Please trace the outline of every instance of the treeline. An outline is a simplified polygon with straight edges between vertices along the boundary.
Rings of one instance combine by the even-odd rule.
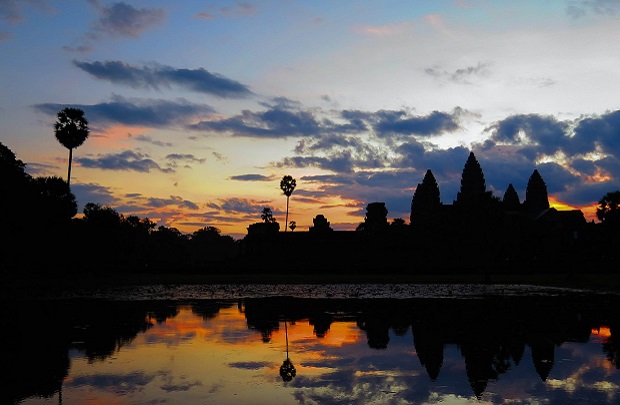
[[[0,204],[1,225],[0,268],[5,274],[25,271],[54,274],[70,273],[167,272],[226,272],[231,270],[261,274],[265,272],[366,273],[373,272],[416,273],[449,272],[472,273],[578,271],[616,271],[617,246],[620,241],[620,192],[610,192],[601,199],[597,213],[601,223],[587,223],[579,210],[563,212],[549,208],[546,186],[537,170],[531,175],[523,204],[510,183],[502,199],[494,196],[486,188],[483,171],[472,152],[465,164],[461,181],[461,188],[453,204],[441,204],[439,187],[429,169],[412,198],[410,221],[408,225],[401,217],[388,222],[388,209],[382,201],[367,204],[365,217],[354,232],[334,231],[325,217],[319,213],[313,220],[314,226],[305,232],[283,232],[267,206],[263,210],[260,222],[248,225],[248,234],[240,241],[221,234],[218,228],[207,226],[185,235],[175,228],[160,226],[148,219],[130,215],[126,217],[109,207],[87,202],[80,218],[76,218],[77,204],[68,183],[59,177],[33,177],[25,172],[25,164],[7,147],[0,143],[0,177],[2,181]]]
[[[82,218],[76,218],[77,202],[67,182],[59,177],[34,177],[25,172],[25,164],[7,147],[0,142],[0,177],[2,181],[0,204],[1,225],[0,232],[3,242],[0,246],[0,268],[4,274],[26,271],[46,274],[133,271],[185,271],[197,268],[204,268],[206,263],[222,262],[236,255],[238,250],[238,244],[232,237],[221,235],[220,230],[214,227],[204,227],[190,234],[183,234],[177,228],[158,226],[147,218],[142,218],[132,215],[125,217],[112,208],[92,203],[86,203]]]

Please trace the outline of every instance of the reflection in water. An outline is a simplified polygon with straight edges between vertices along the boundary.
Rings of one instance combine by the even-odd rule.
[[[285,318],[284,322],[285,328],[286,350],[286,358],[283,363],[280,367],[280,375],[283,381],[288,382],[286,381],[291,381],[293,377],[295,377],[296,373],[296,369],[289,357],[288,342],[288,333],[287,322]]]
[[[122,404],[137,403],[371,403],[465,403],[473,399],[491,403],[615,403],[620,399],[618,298],[614,296],[574,296],[489,297],[484,299],[306,299],[285,297],[251,298],[238,300],[128,301],[76,299],[3,303],[4,331],[2,335],[5,369],[10,371],[1,395],[7,403],[34,404],[45,403],[82,404],[89,402]],[[289,359],[290,349],[297,366]],[[283,350],[287,358],[281,363]]]

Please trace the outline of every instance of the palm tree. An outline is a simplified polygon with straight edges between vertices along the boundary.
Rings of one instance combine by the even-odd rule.
[[[289,199],[294,190],[296,186],[296,181],[293,177],[289,175],[284,175],[280,183],[280,188],[283,192],[283,193],[287,198],[286,217],[285,224],[288,224],[289,203]],[[286,225],[285,227],[285,233],[286,231]]]
[[[65,147],[69,150],[69,154],[68,175],[67,184],[70,185],[71,168],[72,160],[72,153],[73,149],[79,147],[88,138],[89,134],[88,122],[84,115],[84,111],[77,108],[67,107],[57,113],[57,120],[54,125],[55,138]]]

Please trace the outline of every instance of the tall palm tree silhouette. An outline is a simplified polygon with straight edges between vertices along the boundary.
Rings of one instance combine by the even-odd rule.
[[[285,233],[288,226],[289,203],[289,199],[294,190],[296,186],[296,181],[293,177],[289,175],[284,175],[280,183],[280,188],[283,192],[283,193],[287,198],[286,216],[285,225]]]
[[[72,155],[73,149],[79,147],[88,138],[89,134],[88,122],[84,115],[84,111],[77,108],[68,107],[57,112],[57,120],[54,125],[55,138],[65,147],[69,150],[68,176],[67,183],[70,187],[71,168],[72,162]]]

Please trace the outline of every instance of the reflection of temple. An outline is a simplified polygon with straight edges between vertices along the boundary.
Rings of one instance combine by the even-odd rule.
[[[288,354],[288,335],[287,322],[306,320],[313,325],[318,340],[327,335],[333,322],[355,323],[366,334],[368,348],[385,349],[390,345],[390,333],[403,336],[410,327],[413,335],[412,344],[420,364],[426,371],[431,382],[440,378],[444,359],[444,348],[448,345],[458,346],[464,362],[466,378],[474,394],[480,398],[489,381],[498,379],[520,364],[526,349],[531,352],[533,365],[541,380],[547,380],[554,367],[555,348],[565,342],[587,342],[593,329],[607,324],[612,332],[601,348],[615,368],[620,368],[620,341],[614,333],[618,330],[617,318],[618,298],[571,295],[566,297],[500,297],[481,299],[300,299],[281,297],[245,299],[238,309],[246,316],[248,328],[256,331],[262,340],[268,342],[284,320],[287,354],[282,366],[283,380],[292,379],[296,372]],[[80,350],[89,360],[105,360],[154,324],[176,316],[178,311],[176,302],[112,302],[59,300],[52,302],[23,302],[6,307],[2,344],[5,349],[5,368],[12,371],[6,379],[3,394],[16,403],[30,396],[50,397],[59,391],[70,367],[68,350]],[[192,311],[205,319],[216,317],[221,308],[234,306],[235,302],[208,300],[192,302]],[[34,314],[38,322],[31,322]]]
[[[338,322],[332,314],[348,314],[347,321],[353,321],[366,333],[368,346],[373,349],[386,349],[390,341],[390,330],[399,335],[411,325],[414,347],[419,361],[433,382],[439,377],[443,363],[445,345],[459,346],[465,365],[466,377],[475,395],[480,397],[485,390],[489,381],[495,380],[520,364],[526,347],[531,351],[534,367],[542,382],[546,380],[554,365],[555,348],[565,342],[587,342],[592,329],[615,317],[604,312],[614,310],[609,302],[604,308],[586,298],[572,297],[564,299],[557,297],[497,297],[483,300],[449,299],[369,300],[313,300],[286,298],[250,299],[246,304],[246,313],[268,325],[264,318],[270,314],[275,317],[279,308],[293,308],[288,313],[294,320],[308,319],[315,327],[315,333],[319,339],[326,334],[332,322]],[[603,348],[611,361],[618,358],[619,344],[611,336]],[[256,320],[248,318],[248,325],[256,325]]]

